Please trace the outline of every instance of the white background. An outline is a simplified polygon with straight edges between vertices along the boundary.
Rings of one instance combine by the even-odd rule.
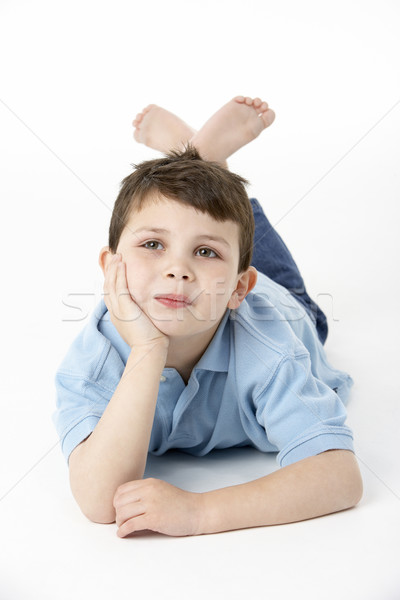
[[[0,74],[1,314],[2,357],[0,447],[0,517],[1,521],[0,600],[95,598],[285,598],[389,600],[399,599],[398,543],[400,519],[398,342],[399,244],[400,5],[396,2],[227,0],[127,2],[41,1],[2,0],[0,7]],[[221,105],[237,94],[262,97],[277,113],[275,125],[229,161],[230,168],[251,180],[250,194],[258,198],[295,257],[310,293],[327,313],[330,329],[326,349],[330,362],[350,373],[355,380],[348,411],[364,482],[364,498],[355,509],[302,523],[189,538],[171,538],[153,533],[119,540],[115,525],[94,525],[83,516],[69,491],[68,474],[51,418],[55,406],[54,373],[74,337],[80,331],[102,291],[102,274],[97,263],[99,249],[107,243],[108,225],[120,180],[131,171],[131,164],[158,154],[132,140],[131,120],[149,102],[169,108],[197,129]],[[253,479],[277,469],[276,458],[245,449],[222,452],[198,460],[177,453],[149,461],[148,473],[197,492]],[[65,305],[79,293],[80,311]]]

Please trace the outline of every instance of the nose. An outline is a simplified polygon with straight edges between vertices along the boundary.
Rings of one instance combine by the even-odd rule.
[[[192,281],[194,278],[193,272],[191,270],[187,265],[178,261],[177,261],[172,264],[168,265],[165,269],[164,274],[166,278],[172,279],[188,281]]]
[[[189,274],[181,272],[177,269],[171,269],[166,275],[167,278],[181,280],[186,280],[190,281],[192,278]]]

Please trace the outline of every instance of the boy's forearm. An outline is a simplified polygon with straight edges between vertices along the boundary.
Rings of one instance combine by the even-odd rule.
[[[362,495],[362,480],[356,459],[352,451],[340,450],[332,450],[297,462],[264,477],[248,483],[216,490],[202,494],[200,529],[199,533],[212,533],[250,527],[281,524],[304,520],[328,514],[349,508],[358,503]]]
[[[118,486],[128,481],[142,478],[145,467],[158,393],[160,377],[166,361],[167,349],[161,345],[155,345],[131,351],[123,375],[112,397],[96,427],[88,439],[74,450],[70,457],[69,464],[71,489],[81,509],[89,519],[99,522],[111,522],[115,520],[115,511],[112,504],[114,494]]]

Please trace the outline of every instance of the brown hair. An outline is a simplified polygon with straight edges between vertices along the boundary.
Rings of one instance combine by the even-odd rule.
[[[121,182],[120,192],[115,202],[109,229],[109,247],[112,252],[116,252],[121,234],[127,223],[133,209],[140,210],[149,194],[154,192],[192,207],[201,212],[206,213],[218,221],[230,220],[239,224],[239,247],[240,251],[238,273],[244,271],[251,265],[254,231],[254,220],[252,208],[244,187],[248,182],[243,178],[229,171],[217,163],[203,160],[195,148],[189,145],[181,152],[173,150],[163,158],[146,161],[134,166],[135,170]]]

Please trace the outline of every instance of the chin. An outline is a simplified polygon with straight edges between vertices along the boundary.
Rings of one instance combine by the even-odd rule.
[[[159,330],[165,335],[166,335],[170,338],[188,336],[193,335],[197,332],[194,332],[183,323],[182,322],[178,323],[174,323],[162,321],[159,322],[155,321],[154,323]]]

